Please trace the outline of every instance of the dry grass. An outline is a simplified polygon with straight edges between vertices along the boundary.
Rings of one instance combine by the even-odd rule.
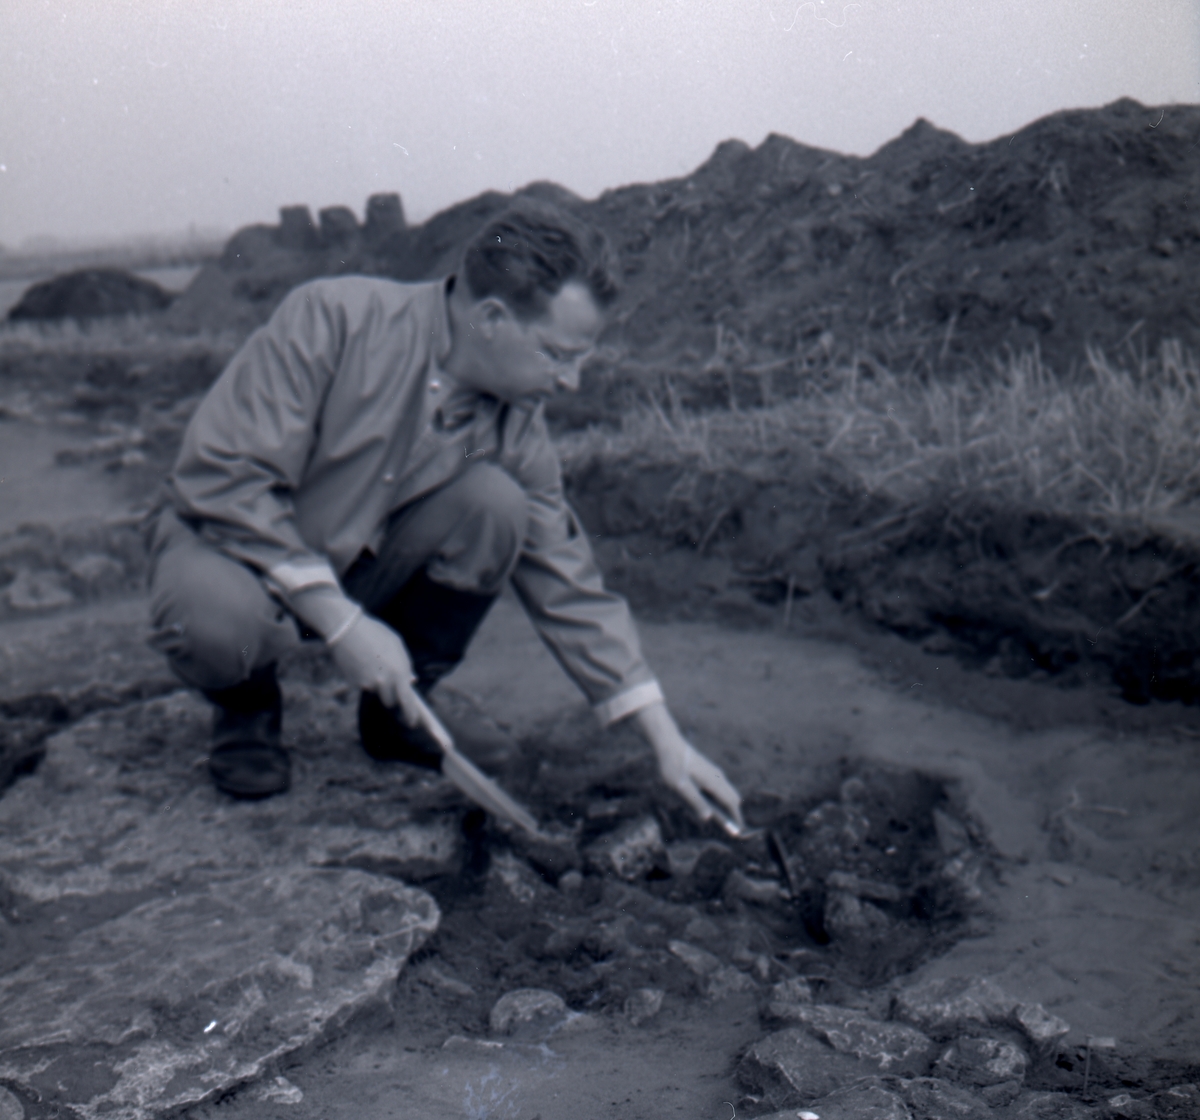
[[[202,352],[228,358],[240,343],[242,337],[230,330],[182,334],[168,330],[157,317],[131,315],[82,320],[32,321],[0,322],[0,359],[17,361],[31,356],[54,355],[68,357],[80,355],[136,358],[144,360],[165,359]]]
[[[577,475],[591,466],[614,471],[679,464],[680,478],[671,498],[686,499],[698,475],[738,475],[765,483],[806,482],[816,475],[837,477],[843,486],[907,509],[967,503],[1108,519],[1161,519],[1200,498],[1200,365],[1176,343],[1167,342],[1155,357],[1119,365],[1090,350],[1083,369],[1068,379],[1053,374],[1031,353],[1012,358],[991,370],[936,383],[896,375],[867,360],[859,360],[833,373],[801,397],[766,408],[696,414],[679,408],[673,394],[622,416],[618,430],[596,427],[564,437],[560,444],[568,474]]]

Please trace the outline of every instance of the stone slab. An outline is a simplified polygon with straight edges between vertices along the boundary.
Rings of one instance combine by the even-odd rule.
[[[432,898],[421,890],[360,871],[299,868],[213,881],[200,890],[174,892],[77,934],[66,946],[43,953],[0,980],[0,1077],[47,1100],[66,1106],[86,1120],[143,1120],[201,1102],[261,1075],[273,1063],[309,1044],[386,994],[409,955],[435,931],[440,915]]]

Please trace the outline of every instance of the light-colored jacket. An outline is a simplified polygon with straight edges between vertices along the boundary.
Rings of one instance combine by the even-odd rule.
[[[585,533],[564,497],[560,466],[540,407],[530,411],[466,392],[440,368],[451,344],[444,283],[405,284],[363,276],[312,281],[291,291],[266,324],[249,337],[201,402],[189,425],[165,490],[176,510],[211,544],[262,573],[270,587],[283,597],[318,584],[335,585],[364,548],[378,546],[389,513],[443,484],[480,458],[493,460],[519,483],[529,498],[529,523],[512,585],[542,639],[592,704],[603,724],[622,718],[662,697],[643,656],[626,600],[604,588]],[[460,426],[440,422],[453,413],[472,417]]]

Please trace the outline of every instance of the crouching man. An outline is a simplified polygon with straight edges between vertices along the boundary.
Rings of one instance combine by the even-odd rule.
[[[359,722],[362,745],[373,758],[438,767],[438,754],[416,701],[457,665],[504,582],[509,579],[536,630],[605,724],[632,717],[656,755],[663,779],[703,818],[712,815],[705,793],[740,822],[740,797],[721,771],[683,738],[643,657],[626,602],[604,587],[585,535],[564,496],[559,464],[547,431],[541,403],[559,388],[575,389],[615,292],[605,238],[554,207],[524,201],[488,224],[465,251],[458,273],[438,282],[406,284],[361,275],[320,280],[297,287],[234,356],[189,423],[151,538],[152,641],[182,680],[203,691],[216,707],[208,770],[218,789],[236,797],[265,797],[288,789],[291,764],[280,741],[281,701],[275,662],[308,631],[324,639],[347,682],[360,689]]]

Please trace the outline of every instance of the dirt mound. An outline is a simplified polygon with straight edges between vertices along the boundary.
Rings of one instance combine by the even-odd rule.
[[[123,270],[99,268],[74,271],[31,286],[8,314],[10,320],[30,320],[87,319],[118,315],[139,314],[165,309],[172,301],[172,295],[153,282]]]
[[[553,184],[534,184],[517,193],[553,197],[607,229],[622,256],[625,280],[610,337],[609,375],[637,386],[656,372],[695,375],[751,372],[762,394],[788,395],[811,368],[856,350],[871,351],[894,367],[953,368],[1004,348],[1037,346],[1050,364],[1066,370],[1090,341],[1109,348],[1136,334],[1151,348],[1168,336],[1195,346],[1200,326],[1186,281],[1200,257],[1200,224],[1188,204],[1189,187],[1200,171],[1200,107],[1146,108],[1127,98],[1101,109],[1056,113],[996,141],[972,145],[921,120],[868,158],[843,156],[772,135],[757,148],[729,140],[687,178],[619,188],[586,203]],[[347,241],[326,231],[288,239],[281,227],[250,227],[234,236],[220,261],[205,268],[173,312],[181,322],[222,326],[263,321],[289,287],[317,275],[359,271],[411,280],[444,274],[477,227],[515,196],[489,192],[445,210],[418,227],[396,226],[385,236]]]

